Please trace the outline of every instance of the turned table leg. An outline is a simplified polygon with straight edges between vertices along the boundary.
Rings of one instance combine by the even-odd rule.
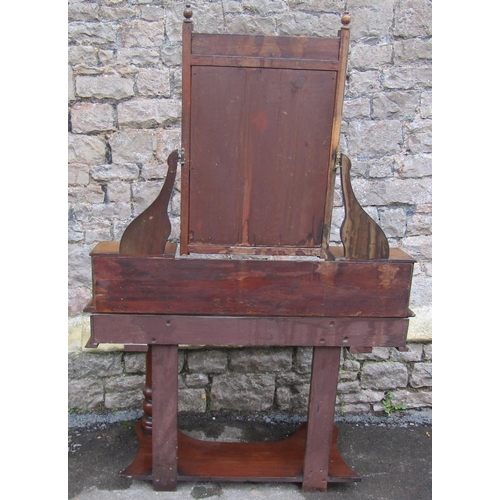
[[[304,492],[321,491],[326,490],[328,482],[328,473],[333,431],[333,426],[341,347],[314,347],[313,356],[309,399],[307,432],[302,489]]]
[[[177,380],[177,369],[178,345],[153,345],[150,347],[151,353],[152,377],[152,399],[153,403],[152,414],[152,464],[153,486],[156,491],[175,491],[177,486],[177,413],[178,409],[177,398],[178,385]]]

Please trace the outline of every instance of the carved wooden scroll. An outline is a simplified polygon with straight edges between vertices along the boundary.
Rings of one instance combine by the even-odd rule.
[[[171,224],[168,215],[168,206],[175,180],[178,160],[178,151],[176,150],[170,154],[167,161],[168,167],[168,171],[164,185],[156,200],[129,225],[122,236],[120,244],[120,254],[163,254],[169,236],[171,231]]]
[[[352,187],[350,178],[351,162],[347,156],[341,154],[341,178],[342,192],[344,204],[345,218],[341,226],[340,231],[341,239],[344,246],[344,250],[346,259],[389,259],[389,247],[387,239],[383,231],[376,223],[363,209],[355,197]]]

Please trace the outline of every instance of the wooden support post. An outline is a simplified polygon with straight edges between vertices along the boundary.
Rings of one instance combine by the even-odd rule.
[[[325,491],[328,483],[328,473],[333,431],[333,426],[341,347],[315,347],[313,353],[311,380],[309,399],[307,435],[302,488],[302,492]]]
[[[154,491],[175,491],[177,486],[177,414],[178,410],[177,399],[177,371],[178,345],[154,345],[150,347],[152,354],[152,399],[153,403],[152,416],[153,423],[152,428],[152,470]]]

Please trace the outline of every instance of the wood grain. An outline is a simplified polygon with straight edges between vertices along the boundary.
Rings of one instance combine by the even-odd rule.
[[[246,443],[201,441],[178,431],[178,481],[211,481],[230,482],[234,481],[271,482],[301,482],[303,475],[304,460],[307,425],[303,424],[294,435],[287,439],[276,442],[254,442]],[[139,450],[134,460],[120,475],[128,478],[152,480],[152,447],[151,436],[142,432],[138,425],[136,431],[139,438]],[[332,436],[332,443],[329,454],[328,482],[353,482],[360,481],[360,477],[345,463],[337,448],[338,428],[333,425]]]
[[[348,259],[389,259],[389,247],[387,239],[381,228],[363,209],[357,200],[353,191],[350,178],[351,162],[347,155],[342,155],[341,160],[341,170],[342,192],[344,204],[345,217],[340,229],[341,238],[345,251],[345,257]]]
[[[371,346],[401,347],[405,345],[409,318],[321,318],[299,317],[254,317],[248,316],[238,317],[153,315],[137,314],[93,314],[91,319],[92,329],[91,340],[96,343],[108,343],[125,342],[133,344],[172,344],[213,345],[214,341],[223,346],[328,346],[360,347]]]
[[[155,345],[150,348],[152,352],[152,467],[153,488],[158,491],[175,491],[177,486],[177,397],[178,347],[170,345]]]
[[[333,436],[332,429],[334,418],[336,394],[340,361],[341,347],[314,347],[313,354],[308,410],[308,420],[302,489],[303,492],[325,491],[328,483],[329,461],[329,452],[331,448]]]
[[[178,156],[178,151],[173,151],[169,156],[167,161],[168,167],[167,175],[163,186],[158,196],[152,204],[129,224],[121,239],[119,252],[122,254],[145,255],[152,254],[163,254],[169,236],[171,231],[171,225],[168,214],[168,205],[174,185],[176,175]]]
[[[356,261],[340,260],[332,262],[316,261],[216,260],[204,259],[175,259],[159,256],[131,256],[115,254],[92,255],[93,267],[93,286],[95,310],[99,312],[240,316],[293,316],[372,317],[407,317],[413,265],[413,261]]]

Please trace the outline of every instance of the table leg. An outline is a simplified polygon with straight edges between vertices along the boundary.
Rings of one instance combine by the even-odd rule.
[[[341,347],[314,347],[313,356],[309,399],[307,432],[302,489],[304,492],[325,491],[327,486],[330,452],[332,442],[333,426]]]
[[[151,345],[152,371],[152,470],[154,490],[163,491],[175,491],[177,487],[177,414],[178,410],[177,399],[178,345]]]

